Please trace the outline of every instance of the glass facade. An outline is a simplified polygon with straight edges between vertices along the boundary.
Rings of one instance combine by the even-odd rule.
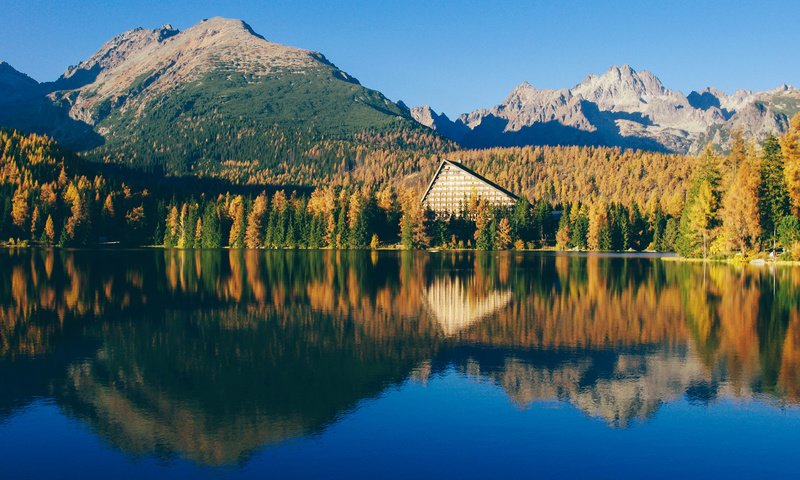
[[[425,208],[430,209],[441,215],[451,215],[460,213],[471,197],[481,198],[493,205],[508,206],[513,206],[516,200],[514,196],[507,193],[491,183],[483,179],[456,163],[444,160],[422,201]]]

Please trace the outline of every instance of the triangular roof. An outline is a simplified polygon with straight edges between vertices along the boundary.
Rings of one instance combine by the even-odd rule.
[[[443,159],[432,178],[421,199],[422,202],[424,202],[441,171],[445,165],[450,165],[479,180],[502,192],[517,201],[519,197],[513,193],[499,185],[491,181],[460,163],[444,159]]]

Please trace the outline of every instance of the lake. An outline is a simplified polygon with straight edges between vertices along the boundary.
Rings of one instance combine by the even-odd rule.
[[[617,256],[514,252],[180,251],[176,250],[78,251],[24,249],[0,251],[0,469],[2,478],[410,478],[414,477],[507,478],[591,477],[596,478],[795,478],[800,418],[800,269],[673,262],[646,255]]]

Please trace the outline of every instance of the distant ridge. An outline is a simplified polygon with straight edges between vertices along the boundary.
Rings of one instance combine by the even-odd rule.
[[[547,145],[595,145],[628,147],[682,153],[698,153],[709,141],[725,149],[728,144],[731,129],[737,128],[759,140],[771,133],[784,132],[792,115],[800,111],[800,91],[786,84],[766,92],[737,91],[731,96],[711,87],[685,95],[667,88],[652,72],[635,70],[628,65],[612,67],[602,75],[590,75],[571,89],[540,90],[525,82],[514,88],[503,102],[489,109],[480,109],[461,115],[454,121],[426,106],[410,108],[410,113],[418,122],[467,147],[478,148],[498,146]]]

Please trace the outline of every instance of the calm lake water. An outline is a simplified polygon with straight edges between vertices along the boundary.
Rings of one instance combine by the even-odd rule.
[[[414,477],[517,478],[591,477],[596,478],[796,478],[800,419],[800,270],[677,263],[656,258],[500,253],[317,252],[0,250],[0,478],[410,478]]]

